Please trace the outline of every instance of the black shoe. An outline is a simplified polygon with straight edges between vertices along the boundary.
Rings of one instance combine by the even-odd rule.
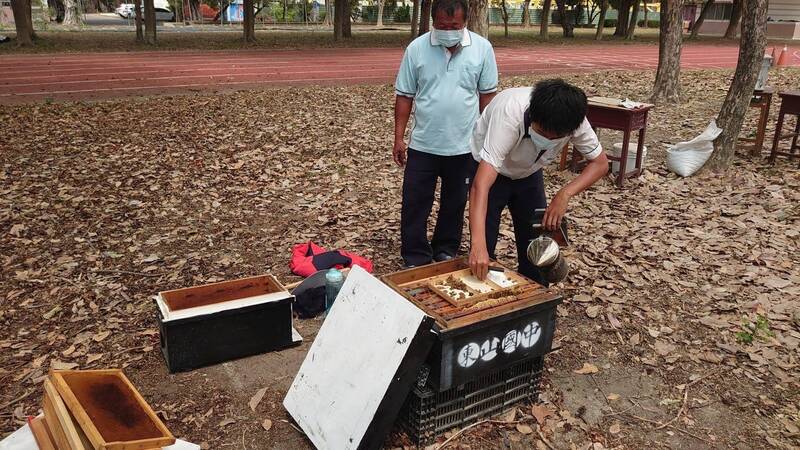
[[[434,257],[435,262],[440,262],[447,261],[453,259],[453,256],[450,255],[446,253],[443,252],[438,254]]]

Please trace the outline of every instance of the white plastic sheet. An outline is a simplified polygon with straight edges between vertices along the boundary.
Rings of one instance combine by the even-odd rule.
[[[668,148],[667,153],[667,168],[671,171],[683,177],[690,176],[699,170],[706,162],[710,157],[713,152],[713,142],[723,130],[717,126],[715,120],[712,120],[706,129],[701,134],[690,141],[678,143]]]
[[[12,433],[0,442],[0,450],[40,450],[31,431],[29,425],[26,425]],[[164,447],[163,450],[199,450],[201,446],[177,439],[175,444],[168,447]]]

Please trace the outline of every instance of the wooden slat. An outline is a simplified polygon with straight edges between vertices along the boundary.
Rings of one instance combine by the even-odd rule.
[[[261,275],[242,279],[226,281],[198,286],[162,292],[160,294],[172,312],[189,308],[214,304],[271,293],[280,292],[284,289],[272,275]]]
[[[51,371],[50,377],[55,388],[61,396],[66,406],[73,415],[89,439],[93,448],[97,450],[103,449],[112,450],[138,450],[163,447],[174,444],[175,439],[163,423],[119,368],[110,370],[68,371]],[[131,394],[133,399],[144,412],[162,436],[132,441],[116,442],[107,442],[78,399],[67,382],[64,376],[75,376],[79,377],[83,375],[104,376],[115,376],[131,391],[125,394]]]
[[[60,450],[71,450],[70,444],[61,425],[52,402],[49,397],[45,395],[42,402],[42,407],[44,414],[47,427],[51,434],[55,447]]]
[[[48,419],[48,425],[54,425],[49,418],[54,417],[62,434],[63,441],[56,437],[57,445],[61,448],[64,444],[66,449],[73,450],[85,450],[96,448],[87,437],[81,426],[77,424],[54,384],[52,382],[52,376],[44,381],[45,400],[50,403],[51,413],[50,415],[46,409],[45,414]],[[54,431],[54,436],[59,433],[53,430],[54,426],[50,431]]]
[[[30,420],[29,423],[30,429],[39,448],[39,450],[56,450],[55,444],[53,443],[53,439],[42,414]]]

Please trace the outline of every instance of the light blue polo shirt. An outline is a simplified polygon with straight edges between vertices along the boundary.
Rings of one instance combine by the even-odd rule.
[[[412,97],[415,104],[414,119],[409,148],[437,155],[450,156],[471,153],[469,144],[473,127],[479,115],[479,93],[486,94],[497,91],[498,75],[495,57],[491,43],[483,37],[465,29],[464,37],[458,50],[451,55],[447,49],[432,38],[431,33],[427,33],[414,40],[406,49],[397,77],[395,86],[397,95]]]

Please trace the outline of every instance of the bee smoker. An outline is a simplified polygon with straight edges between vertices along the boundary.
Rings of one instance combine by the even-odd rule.
[[[527,257],[530,262],[539,269],[540,273],[545,281],[551,284],[557,283],[565,279],[568,274],[569,270],[568,264],[561,252],[561,246],[568,246],[568,240],[566,230],[566,219],[562,220],[561,225],[558,230],[551,232],[546,231],[541,224],[545,209],[538,209],[534,211],[534,217],[531,225],[534,231],[535,238],[530,241],[527,250]]]

